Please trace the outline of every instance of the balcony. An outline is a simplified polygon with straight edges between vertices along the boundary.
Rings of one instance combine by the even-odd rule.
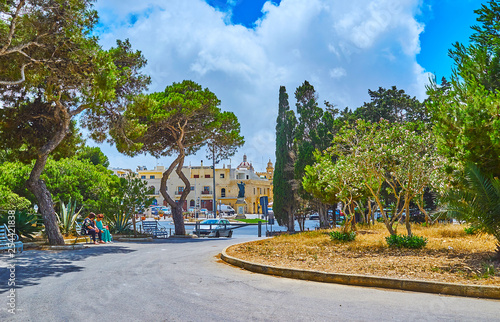
[[[208,195],[212,194],[211,191],[205,191],[205,190],[200,193],[203,195]]]

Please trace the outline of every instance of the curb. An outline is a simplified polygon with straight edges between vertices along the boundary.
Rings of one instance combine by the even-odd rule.
[[[74,250],[86,248],[85,245],[81,244],[76,244],[74,245],[64,245],[46,246],[40,246],[40,248],[38,249],[45,250]]]
[[[171,235],[167,238],[170,239],[195,239],[199,237],[195,235],[194,235]]]
[[[317,271],[295,269],[271,266],[253,263],[227,255],[226,250],[232,245],[225,248],[221,254],[221,259],[229,264],[240,267],[253,272],[264,274],[296,279],[339,284],[384,288],[400,290],[460,296],[481,298],[500,299],[500,287],[492,286],[469,285],[438,282],[433,282],[417,280],[409,280],[350,274],[329,273]]]
[[[153,240],[153,238],[151,237],[140,238],[126,237],[116,237],[118,238],[114,238],[114,240],[122,242],[152,242]]]

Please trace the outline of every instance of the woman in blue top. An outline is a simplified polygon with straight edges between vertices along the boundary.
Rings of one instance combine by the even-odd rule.
[[[108,243],[112,242],[112,237],[109,230],[106,225],[106,227],[103,226],[102,220],[104,217],[104,215],[102,214],[98,214],[96,218],[96,222],[97,228],[101,230],[102,234],[102,241],[106,242],[104,243]]]

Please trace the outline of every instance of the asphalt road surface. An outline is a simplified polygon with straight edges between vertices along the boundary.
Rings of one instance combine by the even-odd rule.
[[[500,321],[500,301],[387,290],[303,281],[256,274],[223,263],[215,257],[228,245],[249,240],[257,237],[241,236],[234,238],[179,240],[168,240],[149,243],[134,243],[118,242],[107,245],[96,245],[86,249],[73,251],[26,251],[16,258],[14,275],[16,286],[14,301],[8,285],[12,260],[4,255],[0,259],[0,321],[216,321],[419,321],[423,320],[442,321]],[[15,316],[8,311],[11,304],[15,303]]]

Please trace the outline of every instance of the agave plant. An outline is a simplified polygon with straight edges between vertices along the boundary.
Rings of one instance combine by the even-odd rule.
[[[110,222],[110,227],[113,233],[121,233],[131,228],[131,224],[130,220],[131,218],[131,214],[119,213],[109,216],[108,217],[108,218]]]
[[[64,235],[68,236],[72,229],[74,228],[75,222],[80,213],[83,208],[82,206],[76,213],[76,199],[72,205],[71,198],[66,206],[63,201],[60,201],[61,204],[60,209],[60,214],[57,214],[59,220],[59,224],[61,231]]]
[[[25,209],[23,210],[16,210],[14,216],[15,220],[14,229],[16,234],[22,239],[22,237],[33,238],[36,233],[43,229],[43,226],[41,222],[41,218],[35,214],[29,212],[29,211]],[[9,225],[9,215],[6,213],[2,213],[0,216],[0,225],[6,224],[6,225],[11,226],[13,225]]]
[[[500,260],[500,179],[487,177],[473,164],[467,164],[463,181],[464,190],[458,190],[447,193],[446,200],[448,203],[448,214],[452,217],[468,222],[479,231],[493,235],[497,240],[496,258]]]

